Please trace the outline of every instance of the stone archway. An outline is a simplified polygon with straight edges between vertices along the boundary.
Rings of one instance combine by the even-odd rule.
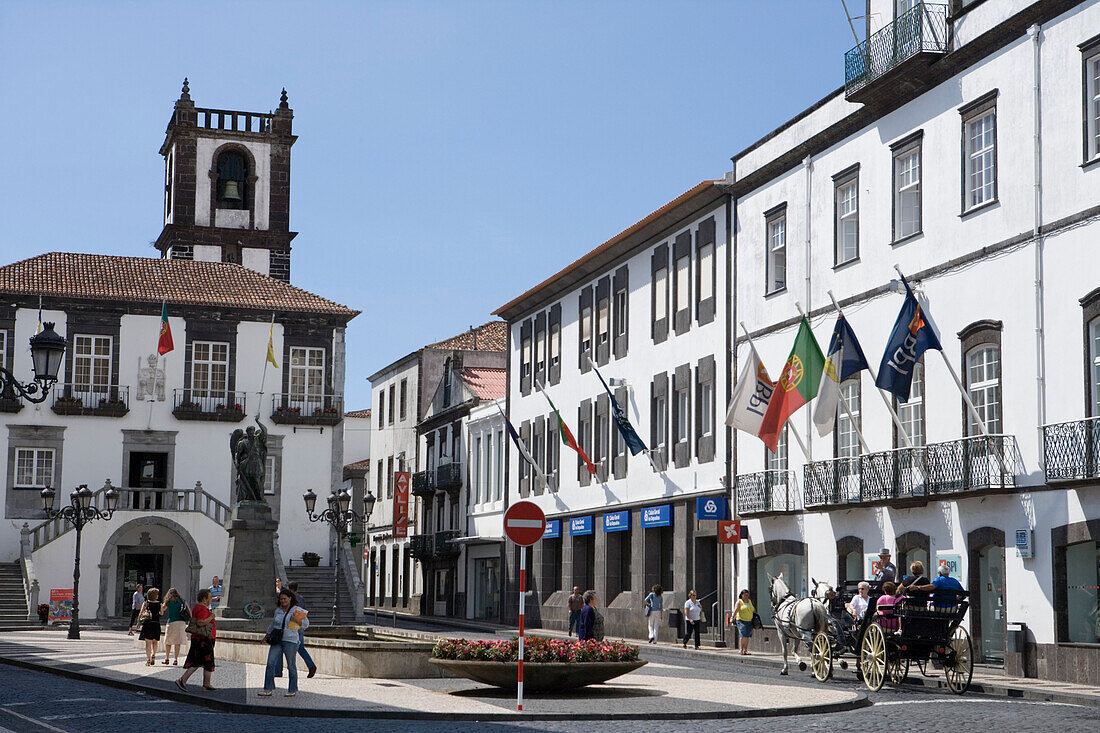
[[[193,599],[198,592],[202,567],[198,546],[188,531],[180,524],[164,517],[152,515],[135,518],[121,525],[105,542],[99,565],[99,600],[96,618],[100,620],[108,618],[110,611],[108,593],[110,578],[110,570],[117,555],[120,539],[132,529],[153,525],[163,527],[173,532],[183,541],[188,553],[189,583],[183,597]]]

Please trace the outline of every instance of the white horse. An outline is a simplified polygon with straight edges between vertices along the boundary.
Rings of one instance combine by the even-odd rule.
[[[807,667],[798,654],[798,646],[805,643],[808,654],[814,636],[817,632],[826,631],[828,627],[828,612],[822,601],[815,597],[794,598],[781,573],[778,577],[769,576],[773,615],[777,630],[781,637],[783,648],[783,665],[780,675],[788,675],[788,654],[792,650],[801,671]],[[815,595],[819,592],[828,593],[820,590],[821,584],[815,582]]]

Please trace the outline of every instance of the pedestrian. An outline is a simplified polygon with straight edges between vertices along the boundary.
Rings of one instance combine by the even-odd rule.
[[[896,583],[898,576],[898,572],[896,567],[891,561],[891,551],[887,548],[883,548],[880,552],[880,568],[875,574],[873,580],[880,582],[892,582]]]
[[[308,673],[306,678],[312,678],[316,675],[317,668],[313,660],[304,647],[304,634],[299,634],[300,639],[297,652],[307,666]],[[303,598],[298,592],[298,582],[292,581],[286,586],[295,594],[298,606],[304,609],[305,605]],[[280,655],[277,662],[275,677],[281,677],[283,669],[283,659]]]
[[[220,602],[222,597],[222,585],[219,576],[213,576],[212,582],[209,588],[212,600],[210,607],[212,609],[216,609],[220,606]]]
[[[702,613],[702,606],[698,603],[695,590],[690,590],[688,598],[684,605],[684,611],[686,623],[683,646],[686,650],[689,638],[694,634],[694,645],[695,649],[699,649],[700,645],[700,629]]]
[[[141,608],[145,601],[145,596],[143,592],[143,585],[139,583],[132,597],[132,608],[129,625],[128,635],[134,635],[134,627]]]
[[[734,614],[738,630],[740,651],[740,655],[751,655],[748,650],[749,641],[753,634],[753,617],[756,613],[755,608],[751,600],[751,595],[748,589],[742,589],[734,608]]]
[[[572,594],[568,597],[567,606],[569,614],[568,627],[568,635],[572,636],[574,628],[578,628],[578,638],[579,636],[579,621],[582,610],[585,606],[585,602],[578,586],[574,586]]]
[[[139,639],[144,640],[147,660],[147,666],[154,666],[161,633],[160,617],[161,613],[161,604],[159,600],[159,591],[156,587],[148,589],[145,602],[143,604],[138,617],[141,622]]]
[[[172,648],[175,647],[175,657],[172,664],[177,665],[180,651],[186,637],[185,631],[189,614],[187,606],[175,587],[169,589],[165,596],[165,610],[166,630],[164,638],[165,654],[164,665],[168,665]]]
[[[598,601],[596,592],[592,590],[587,590],[582,597],[584,604],[581,610],[578,625],[578,639],[583,640],[603,641],[604,637],[604,618],[595,607]]]
[[[274,677],[276,666],[280,656],[285,657],[289,680],[286,696],[291,698],[297,694],[297,679],[296,656],[302,631],[309,626],[308,612],[298,606],[295,594],[288,588],[284,588],[279,592],[278,605],[265,637],[270,645],[265,674],[264,689],[257,694],[267,697],[272,695],[275,688]]]
[[[652,586],[650,594],[645,598],[644,605],[644,612],[647,618],[648,624],[648,641],[652,644],[656,644],[661,621],[663,618],[663,589],[658,583]]]
[[[181,691],[187,692],[186,683],[195,670],[201,667],[203,671],[203,679],[202,690],[212,691],[216,689],[210,683],[215,666],[214,659],[214,647],[216,635],[216,620],[210,608],[213,599],[209,589],[201,589],[197,594],[196,603],[191,609],[192,622],[188,625],[201,632],[191,634],[189,650],[185,659],[183,675],[174,682]]]

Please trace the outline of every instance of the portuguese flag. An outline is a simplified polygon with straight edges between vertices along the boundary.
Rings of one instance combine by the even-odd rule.
[[[175,349],[174,346],[167,313],[166,301],[162,303],[161,325],[158,344],[158,354],[163,355]]]
[[[825,360],[807,319],[803,316],[793,348],[777,383],[762,422],[758,436],[773,453],[777,451],[779,434],[790,416],[814,398],[818,393]]]
[[[576,452],[584,463],[590,474],[595,475],[596,471],[596,467],[577,442],[556,408],[544,389],[543,393],[555,415],[559,425],[559,432],[563,443]]]

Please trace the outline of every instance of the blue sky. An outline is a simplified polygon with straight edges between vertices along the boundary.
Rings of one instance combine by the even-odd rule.
[[[50,250],[148,256],[161,227],[163,161],[157,152],[184,75],[197,106],[258,111],[273,110],[284,85],[295,113],[291,210],[294,284],[363,311],[348,328],[347,408],[369,405],[369,374],[417,348],[488,320],[493,310],[700,181],[724,175],[730,156],[843,84],[843,53],[854,44],[839,0],[688,2],[313,2],[7,2],[0,11],[0,261],[7,263]]]

